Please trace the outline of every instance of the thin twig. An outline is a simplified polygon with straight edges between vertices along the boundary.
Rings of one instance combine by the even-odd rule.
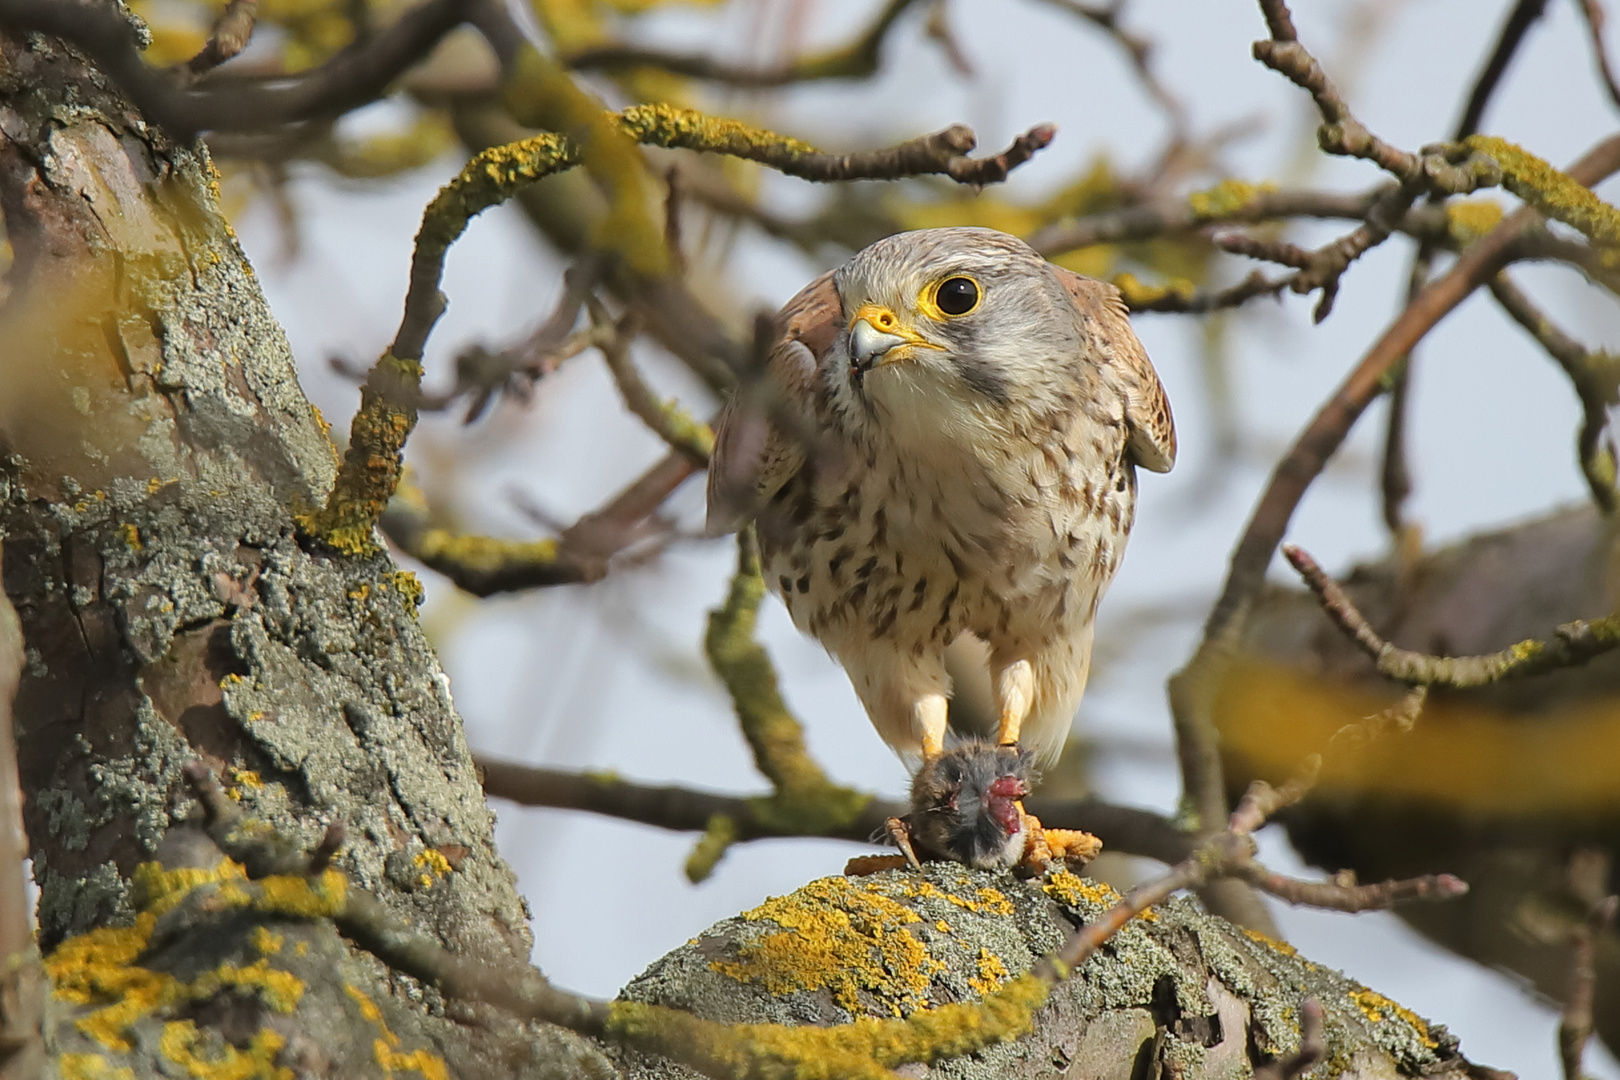
[[[426,0],[365,41],[341,52],[318,67],[292,77],[260,81],[231,81],[186,87],[177,75],[145,64],[135,29],[124,13],[114,6],[71,3],[60,0],[0,0],[0,26],[49,34],[75,44],[114,82],[149,121],[163,127],[171,137],[182,141],[202,131],[248,132],[270,129],[312,119],[333,118],[376,99],[397,76],[428,53],[437,42],[462,21],[465,0]]]
[[[1514,240],[1538,219],[1534,211],[1524,208],[1507,217],[1490,234],[1466,248],[1448,272],[1426,287],[1389,326],[1298,437],[1287,455],[1280,461],[1234,552],[1223,592],[1206,623],[1205,638],[1212,641],[1244,612],[1264,579],[1265,570],[1302,495],[1340,445],[1367,405],[1382,391],[1384,375],[1397,360],[1479,286],[1488,282],[1511,254]],[[1568,170],[1569,176],[1590,187],[1620,168],[1620,136],[1612,136],[1596,145]]]
[[[1184,141],[1190,126],[1187,107],[1163,82],[1155,73],[1152,61],[1154,42],[1123,27],[1120,20],[1123,4],[1093,5],[1074,0],[1045,0],[1049,5],[1072,14],[1095,27],[1117,43],[1127,56],[1134,74],[1147,96],[1165,112],[1170,128],[1170,141],[1173,145]]]
[[[1562,1014],[1557,1036],[1560,1059],[1565,1080],[1587,1080],[1582,1065],[1585,1046],[1593,1030],[1593,1002],[1596,977],[1596,948],[1598,939],[1608,932],[1620,907],[1620,897],[1610,895],[1593,905],[1586,919],[1575,927],[1572,936],[1571,985]]]
[[[192,78],[198,77],[240,54],[250,40],[257,17],[258,0],[230,0],[213,26],[210,36],[202,49],[180,68]]]
[[[890,0],[869,27],[847,45],[818,55],[801,58],[787,65],[770,68],[752,68],[716,60],[706,55],[684,54],[620,43],[590,47],[563,58],[564,65],[572,69],[618,71],[637,68],[653,68],[674,74],[746,89],[763,89],[824,80],[869,78],[879,70],[883,44],[898,19],[916,0]]]
[[[1595,503],[1607,514],[1616,510],[1616,452],[1612,438],[1606,438],[1609,407],[1620,402],[1620,362],[1606,353],[1593,353],[1556,326],[1505,273],[1499,273],[1490,283],[1491,293],[1504,310],[1542,346],[1568,376],[1581,402],[1583,418],[1577,437],[1578,459]]]
[[[1283,544],[1282,552],[1302,577],[1334,624],[1373,660],[1380,674],[1411,686],[1478,687],[1507,679],[1528,677],[1580,664],[1620,646],[1620,614],[1587,621],[1577,621],[1558,626],[1551,641],[1525,640],[1496,653],[1478,656],[1442,657],[1400,648],[1383,639],[1339,586],[1306,551],[1292,544]]]
[[[1460,141],[1478,130],[1486,108],[1514,56],[1532,25],[1543,16],[1547,0],[1517,0],[1504,22],[1488,60],[1474,83],[1452,137],[1453,141]]]
[[[1601,0],[1577,0],[1587,28],[1596,64],[1610,99],[1616,106],[1620,108],[1620,85],[1608,55],[1603,35],[1606,17]]]
[[[626,407],[673,450],[686,456],[697,469],[706,468],[715,438],[708,424],[695,420],[674,400],[662,401],[651,391],[630,357],[630,346],[636,332],[634,316],[627,316],[615,326],[607,323],[608,315],[593,303],[593,317],[600,327],[609,331],[598,345]]]
[[[1075,932],[1055,952],[1037,963],[1036,970],[1060,979],[1086,961],[1107,940],[1133,918],[1181,890],[1196,887],[1218,878],[1239,877],[1289,902],[1349,911],[1388,907],[1409,900],[1448,900],[1467,893],[1468,884],[1450,875],[1436,875],[1375,886],[1351,886],[1335,882],[1303,882],[1272,873],[1255,861],[1252,835],[1271,815],[1304,794],[1303,784],[1276,789],[1263,782],[1255,782],[1232,813],[1224,830],[1212,833],[1199,842],[1192,855],[1163,876],[1133,888],[1117,905]]]
[[[687,454],[672,452],[597,510],[587,514],[549,540],[513,540],[458,533],[432,526],[425,504],[402,496],[394,498],[379,523],[386,536],[407,554],[444,575],[461,588],[477,596],[600,580],[618,559],[667,539],[671,528],[657,514],[664,501],[697,470]]]

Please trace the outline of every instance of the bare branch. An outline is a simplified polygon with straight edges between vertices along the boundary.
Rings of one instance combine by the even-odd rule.
[[[1601,0],[1577,0],[1587,27],[1596,63],[1602,80],[1612,102],[1620,108],[1620,85],[1608,55],[1603,36],[1606,17]]]
[[[1382,639],[1339,586],[1307,552],[1291,544],[1283,544],[1282,551],[1307,584],[1333,622],[1373,660],[1380,674],[1412,686],[1476,687],[1511,678],[1523,678],[1582,663],[1620,646],[1620,616],[1608,616],[1590,621],[1577,621],[1559,626],[1552,641],[1525,640],[1494,654],[1465,657],[1441,657],[1400,648]]]
[[[779,815],[760,812],[762,797],[725,795],[675,786],[644,785],[602,773],[575,773],[481,757],[477,759],[487,795],[523,805],[583,811],[672,831],[704,832],[715,816],[727,817],[736,827],[736,844],[764,839],[815,836],[866,844],[883,831],[885,820],[905,814],[905,804],[872,796],[855,818],[833,824],[823,824],[816,832],[805,831],[804,823],[784,821]],[[1104,836],[1110,850],[1175,863],[1188,857],[1193,841],[1164,817],[1153,812],[1086,799],[1055,799],[1036,796],[1026,801],[1026,808],[1043,821]]]
[[[1478,130],[1487,105],[1531,26],[1544,15],[1547,0],[1517,0],[1504,22],[1490,56],[1473,86],[1453,135],[1453,141],[1460,141]]]
[[[760,89],[824,80],[869,78],[879,70],[883,43],[898,19],[917,0],[889,0],[871,25],[847,45],[818,55],[801,58],[787,65],[773,68],[752,68],[729,64],[703,55],[681,54],[624,44],[597,45],[563,58],[564,65],[575,70],[619,71],[637,68],[653,68],[684,76],[743,88]]]
[[[248,43],[256,21],[258,0],[230,0],[213,27],[209,38],[202,49],[181,67],[185,74],[195,79],[241,53]]]
[[[627,408],[675,451],[686,456],[696,469],[706,468],[714,441],[713,432],[707,424],[695,420],[674,400],[660,401],[646,384],[630,357],[629,350],[635,335],[634,316],[627,317],[615,326],[603,326],[608,317],[598,306],[593,306],[593,316],[608,332],[598,345]]]
[[[1503,272],[1490,281],[1491,294],[1507,313],[1536,340],[1567,374],[1582,404],[1583,419],[1577,438],[1578,459],[1595,503],[1607,514],[1616,509],[1616,453],[1612,438],[1605,438],[1608,428],[1608,407],[1620,402],[1620,363],[1607,353],[1593,353],[1556,326]]]
[[[465,0],[426,0],[380,31],[310,71],[292,77],[253,81],[239,80],[189,87],[173,74],[148,66],[141,57],[134,27],[118,7],[49,0],[0,0],[0,26],[55,35],[78,46],[116,83],[148,121],[163,127],[171,137],[183,141],[202,131],[246,132],[270,129],[305,120],[332,118],[377,98],[388,85],[462,21]]]
[[[1574,929],[1572,940],[1571,986],[1562,1014],[1557,1036],[1560,1059],[1565,1080],[1587,1080],[1581,1065],[1585,1047],[1593,1028],[1593,1002],[1596,977],[1596,949],[1598,939],[1609,932],[1620,906],[1620,897],[1610,895],[1593,905],[1586,919]]]

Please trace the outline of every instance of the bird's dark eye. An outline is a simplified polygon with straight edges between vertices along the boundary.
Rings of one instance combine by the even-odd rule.
[[[981,296],[979,286],[970,278],[958,276],[946,279],[938,286],[935,296],[935,303],[942,312],[949,316],[960,316],[968,314],[978,305]]]

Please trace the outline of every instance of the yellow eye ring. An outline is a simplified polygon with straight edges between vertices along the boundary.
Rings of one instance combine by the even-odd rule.
[[[983,300],[983,289],[975,279],[966,274],[954,274],[928,285],[919,301],[919,306],[926,315],[939,320],[963,317],[975,311]]]

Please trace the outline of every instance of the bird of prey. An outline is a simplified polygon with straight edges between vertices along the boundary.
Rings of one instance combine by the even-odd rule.
[[[1170,405],[1115,288],[1049,264],[1021,240],[991,229],[960,227],[911,231],[880,240],[802,290],[779,313],[765,377],[731,397],[718,423],[707,492],[710,532],[730,531],[756,518],[764,572],[800,629],[819,640],[844,667],[880,736],[908,762],[925,765],[944,752],[950,684],[944,650],[960,634],[974,634],[988,646],[1000,745],[1020,745],[1048,764],[1060,754],[1087,679],[1097,606],[1119,565],[1136,507],[1136,467],[1168,472],[1176,454]]]

